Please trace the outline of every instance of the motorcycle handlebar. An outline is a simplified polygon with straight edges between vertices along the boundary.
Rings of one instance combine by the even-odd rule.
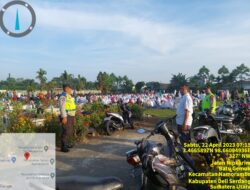
[[[140,145],[138,144],[142,143],[143,140],[147,140],[148,139],[155,134],[155,130],[154,130],[152,131],[151,131],[149,135],[141,140],[137,140],[133,143],[136,145]]]
[[[158,128],[156,127],[159,125],[163,123],[166,123],[170,121],[171,120],[175,119],[176,117],[176,115],[174,115],[174,116],[165,120],[161,121],[157,123],[155,129],[152,130],[149,135],[141,140],[138,140],[133,143],[136,145],[140,145],[138,144],[142,143],[143,140],[146,140],[150,138],[150,137],[156,135],[154,134],[159,134],[160,132]]]

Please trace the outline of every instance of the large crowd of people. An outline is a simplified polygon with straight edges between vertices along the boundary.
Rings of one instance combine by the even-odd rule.
[[[145,93],[131,93],[109,94],[104,95],[102,94],[81,94],[74,91],[73,96],[77,105],[81,105],[89,103],[93,103],[99,101],[105,105],[115,104],[120,102],[132,104],[137,104],[141,105],[146,108],[171,109],[175,109],[177,108],[182,95],[179,91],[175,91],[171,93],[164,92],[159,92],[149,91]],[[12,91],[6,91],[4,98],[1,100],[6,102],[19,101],[25,102],[33,107],[38,107],[41,105],[41,101],[46,100],[53,100],[58,101],[60,94],[50,93],[46,93],[38,92],[37,94],[33,93],[26,94],[22,94],[14,90]],[[230,92],[227,90],[218,90],[216,94],[216,99],[223,101],[232,100],[236,100],[240,98],[239,93],[237,90]],[[204,99],[205,95],[205,91],[196,91],[198,92],[189,91],[193,101],[194,106],[198,106],[200,102]],[[245,92],[246,99],[250,99],[249,94]]]
[[[230,99],[234,101],[240,100],[242,98],[249,103],[250,98],[247,92],[244,96],[237,91],[230,92],[227,90],[220,90],[215,93],[213,93],[210,86],[208,86],[202,91],[192,92],[188,86],[184,85],[177,91],[172,92],[172,93],[148,91],[143,93],[131,93],[109,94],[81,94],[73,91],[70,85],[64,85],[62,94],[37,92],[37,94],[33,93],[25,95],[19,93],[15,91],[7,91],[0,102],[4,102],[10,108],[12,102],[19,101],[25,102],[26,109],[36,109],[38,114],[42,113],[48,109],[48,106],[55,106],[58,110],[63,130],[62,136],[61,149],[64,152],[68,152],[70,147],[72,147],[67,140],[71,135],[72,130],[70,130],[74,124],[77,105],[78,106],[90,103],[100,102],[105,105],[119,104],[122,111],[124,120],[129,120],[127,105],[133,104],[137,104],[146,108],[169,109],[176,109],[176,122],[178,131],[181,135],[181,141],[186,142],[190,139],[190,129],[192,125],[194,108],[198,106],[201,111],[211,114],[215,114],[217,105],[216,104],[216,100],[225,101]],[[54,104],[48,104],[49,101],[54,102]]]

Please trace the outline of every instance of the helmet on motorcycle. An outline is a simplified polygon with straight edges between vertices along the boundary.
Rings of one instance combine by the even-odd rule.
[[[223,114],[229,116],[233,116],[233,109],[231,108],[224,108],[223,110]]]

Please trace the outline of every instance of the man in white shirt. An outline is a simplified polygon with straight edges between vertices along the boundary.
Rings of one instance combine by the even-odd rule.
[[[192,125],[193,117],[192,119],[193,109],[193,101],[191,96],[189,92],[189,88],[187,85],[183,85],[180,89],[180,92],[182,96],[179,103],[177,110],[177,114],[176,119],[177,127],[178,131],[181,136],[181,139],[182,143],[187,142],[190,140],[190,133],[189,131]]]
[[[187,85],[183,85],[180,89],[180,94],[182,95],[179,100],[179,97],[178,100],[178,104],[176,113],[176,117],[177,129],[180,136],[180,140],[183,145],[185,141],[186,142],[190,141],[190,135],[189,131],[191,127],[193,118],[192,119],[193,107],[193,101],[191,96],[189,92],[189,88]],[[170,141],[168,141],[168,149],[166,150],[167,156],[172,157],[173,153],[173,148]]]

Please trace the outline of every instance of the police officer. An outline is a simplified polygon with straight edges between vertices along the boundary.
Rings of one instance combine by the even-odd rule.
[[[61,147],[61,151],[64,152],[69,152],[69,148],[72,148],[72,145],[69,144],[70,137],[72,136],[73,132],[74,119],[75,119],[76,106],[74,98],[71,96],[72,90],[71,86],[68,84],[64,84],[63,87],[63,93],[60,95],[59,100],[60,118],[62,125]]]
[[[206,95],[205,96],[202,101],[202,111],[205,112],[203,111],[208,111],[210,115],[211,114],[215,114],[216,110],[216,99],[215,95],[211,92],[211,87],[208,85],[205,90]]]

